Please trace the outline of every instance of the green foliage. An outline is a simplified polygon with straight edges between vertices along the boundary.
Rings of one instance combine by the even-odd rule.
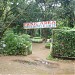
[[[32,40],[32,42],[37,43],[42,43],[43,41],[44,40],[40,37],[33,37]]]
[[[29,36],[25,34],[19,36],[14,34],[12,30],[7,30],[5,33],[3,40],[4,40],[6,46],[5,46],[3,51],[1,51],[2,54],[7,55],[27,55],[32,53],[31,49],[32,43],[28,40],[30,40]]]
[[[48,28],[44,28],[46,29],[42,29],[42,34],[41,34],[44,38],[49,39],[51,38],[52,33],[52,29]]]
[[[45,59],[55,61],[59,61],[59,59],[58,58],[54,58],[49,54],[47,58]]]
[[[70,30],[72,28],[67,27],[63,27],[60,29],[66,30]]]
[[[66,57],[70,58],[71,56],[71,58],[75,57],[75,30],[73,29],[68,30],[60,29],[62,30],[58,29],[60,30],[54,30],[53,33],[53,47],[52,56],[56,57],[54,56],[59,57]]]
[[[51,43],[49,42],[50,43],[46,43],[45,46],[46,48],[50,49],[50,47]]]
[[[56,20],[57,22],[57,27],[60,28],[63,26],[65,26],[65,25],[70,27],[74,27],[74,22],[75,14],[74,10],[75,12],[75,1],[73,0],[44,0],[46,1],[42,0],[29,0],[31,1],[27,0],[0,0],[0,34],[1,34],[0,38],[3,37],[3,33],[5,32],[8,27],[9,27],[13,28],[15,33],[23,33],[26,31],[24,30],[23,29],[23,23],[26,22],[32,22],[45,21]],[[51,29],[47,29],[49,28],[45,29],[41,29],[41,36],[45,37],[45,38],[49,38],[46,36],[50,36],[51,34]],[[30,30],[26,30],[30,33],[28,34],[32,34],[34,36],[34,33],[36,34],[35,35],[39,36],[40,35],[40,31],[36,32],[35,32],[34,29]],[[34,32],[33,34],[33,30]]]
[[[33,37],[33,39],[41,39],[41,37]]]
[[[65,18],[64,21],[62,18],[61,20],[57,20],[57,28],[59,28],[59,29],[63,27],[68,27],[68,22]]]
[[[48,39],[50,39],[51,38],[50,34],[47,38]]]

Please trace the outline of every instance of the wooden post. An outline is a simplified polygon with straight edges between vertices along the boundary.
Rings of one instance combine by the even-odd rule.
[[[40,29],[40,38],[41,36],[41,27]]]
[[[26,35],[27,33],[27,28],[26,30]]]

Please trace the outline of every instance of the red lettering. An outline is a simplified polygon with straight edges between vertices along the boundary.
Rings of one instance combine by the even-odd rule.
[[[33,23],[30,23],[30,25],[33,25]]]
[[[37,25],[37,22],[34,22],[34,25]]]
[[[48,21],[48,24],[51,24],[51,21]]]
[[[33,27],[35,24],[35,22],[33,22]]]
[[[45,21],[44,24],[48,24],[48,21]]]
[[[56,21],[52,21],[52,24],[56,24]]]
[[[44,23],[42,22],[40,22],[40,25]]]
[[[31,24],[27,23],[27,27],[28,26]]]

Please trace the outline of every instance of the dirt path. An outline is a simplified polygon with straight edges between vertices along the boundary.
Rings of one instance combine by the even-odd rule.
[[[50,51],[50,50],[45,48],[44,45],[45,47],[45,43],[39,43],[41,44],[33,43],[33,49],[32,47],[33,53],[31,55],[27,56],[1,56],[0,59],[0,75],[75,75],[75,61],[67,61],[69,60],[65,61],[62,60],[58,61],[46,60],[46,58],[48,55]]]

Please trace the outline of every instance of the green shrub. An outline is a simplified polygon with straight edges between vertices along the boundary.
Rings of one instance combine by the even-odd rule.
[[[41,39],[41,37],[33,37],[33,39]]]
[[[45,44],[45,48],[51,49],[50,48],[51,43],[47,43]]]
[[[60,30],[53,30],[53,47],[52,56],[56,57],[54,56],[59,57],[63,57],[74,58],[75,56],[75,30],[70,30],[72,29],[68,30],[64,29],[66,30],[62,29]]]
[[[27,55],[32,53],[31,49],[32,43],[31,44],[30,39],[28,35],[24,34],[19,36],[14,34],[12,30],[7,30],[5,33],[3,40],[4,40],[6,46],[2,52],[0,53],[7,55]]]
[[[42,43],[43,41],[44,40],[40,37],[33,37],[32,40],[32,42],[37,43]]]

